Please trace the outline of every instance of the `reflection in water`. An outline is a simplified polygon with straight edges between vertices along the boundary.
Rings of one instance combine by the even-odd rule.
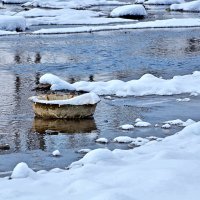
[[[65,133],[88,133],[92,131],[97,129],[96,126],[94,119],[75,120],[57,119],[47,119],[35,118],[33,122],[33,131],[35,131],[42,134],[52,131],[60,132]]]

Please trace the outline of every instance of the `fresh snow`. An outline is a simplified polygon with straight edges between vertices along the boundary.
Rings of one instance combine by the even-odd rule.
[[[65,100],[50,100],[52,101],[44,100],[40,100],[37,96],[33,96],[28,99],[35,103],[49,104],[64,105],[82,105],[95,104],[99,102],[100,100],[99,96],[92,92],[91,92],[89,93],[88,93],[73,97],[73,98]]]
[[[134,128],[134,126],[130,124],[123,124],[125,125],[121,125],[120,128],[124,130],[129,130]]]
[[[173,4],[170,6],[170,10],[175,11],[179,11],[194,12],[200,12],[200,0],[196,0],[198,1],[192,1],[179,4]]]
[[[182,3],[185,1],[183,0],[147,0],[149,1],[145,1],[144,4],[159,5],[168,5]]]
[[[52,152],[52,155],[55,156],[60,156],[61,154],[59,150],[56,150]]]
[[[123,143],[129,143],[133,141],[135,139],[128,136],[119,136],[113,139],[114,142]]]
[[[104,143],[104,144],[108,143],[108,139],[106,138],[99,138],[95,140],[95,142],[100,143]]]
[[[12,16],[0,15],[0,30],[11,31],[25,31],[26,27],[26,21],[24,17],[18,16]]]
[[[200,190],[200,174],[199,170],[200,160],[200,121],[185,128],[177,134],[168,137],[159,142],[153,141],[148,143],[140,147],[129,150],[117,150],[111,151],[107,149],[98,149],[90,152],[80,160],[72,164],[69,170],[61,170],[57,173],[51,171],[47,173],[33,172],[33,175],[26,174],[25,178],[14,178],[10,180],[6,178],[0,178],[0,199],[18,200],[33,199],[41,200],[44,199],[53,200],[57,198],[61,199],[80,200],[86,200],[90,199],[95,200],[109,199],[124,200],[122,199],[131,200],[135,199],[140,200],[154,199],[157,200],[178,200],[176,199],[186,200],[190,199],[195,200],[199,200]],[[21,171],[27,171],[27,167],[25,169]]]
[[[137,122],[136,122],[134,126],[137,127],[148,127],[152,125],[148,122],[140,121],[139,121]]]
[[[200,19],[198,18],[189,18],[185,19],[173,19],[159,20],[144,22],[140,22],[133,24],[118,25],[102,26],[85,26],[69,28],[59,28],[41,29],[33,32],[33,34],[52,34],[81,33],[89,32],[90,34],[91,32],[104,31],[118,30],[127,29],[141,29],[160,28],[183,28],[200,27]]]
[[[113,17],[125,17],[130,16],[128,17],[134,16],[132,17],[137,16],[141,16],[143,17],[147,15],[147,13],[145,9],[142,5],[124,5],[126,6],[121,6],[116,8],[111,11],[110,16]]]

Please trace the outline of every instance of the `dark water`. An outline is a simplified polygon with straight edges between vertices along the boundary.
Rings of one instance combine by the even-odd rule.
[[[69,82],[73,82],[81,80],[95,81],[104,80],[118,79],[126,81],[139,78],[144,74],[149,73],[166,78],[170,78],[176,75],[184,75],[200,69],[200,37],[199,33],[200,29],[180,29],[172,30],[166,29],[162,30],[146,30],[111,32],[88,34],[83,34],[47,36],[20,36],[0,37],[0,144],[8,143],[12,149],[5,151],[0,151],[0,172],[8,171],[12,170],[16,163],[23,161],[27,162],[31,167],[37,170],[42,169],[50,169],[56,167],[64,168],[73,161],[81,157],[76,151],[83,148],[90,148],[92,149],[106,147],[110,149],[120,148],[121,149],[128,149],[127,144],[115,144],[111,142],[108,145],[96,144],[95,139],[99,137],[106,137],[111,141],[115,136],[125,135],[133,137],[144,137],[154,135],[160,137],[164,137],[173,134],[182,128],[175,127],[167,130],[152,127],[148,128],[136,128],[131,131],[123,131],[119,129],[119,126],[126,123],[133,123],[137,116],[153,124],[165,121],[179,118],[183,120],[190,118],[199,121],[200,115],[196,108],[199,106],[199,97],[191,97],[191,102],[176,102],[176,98],[189,96],[186,94],[180,96],[162,97],[155,96],[141,97],[115,98],[109,100],[102,97],[95,113],[94,119],[77,121],[71,121],[55,120],[47,121],[35,119],[32,110],[28,97],[36,94],[35,88],[38,82],[40,76],[47,72],[53,73],[62,77]],[[51,156],[51,152],[58,148],[63,156],[56,158]],[[52,135],[46,130],[52,130],[57,131]]]

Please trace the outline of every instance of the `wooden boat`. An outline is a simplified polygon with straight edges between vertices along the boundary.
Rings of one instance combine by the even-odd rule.
[[[49,94],[45,95],[35,96],[29,98],[33,103],[33,109],[36,117],[45,118],[62,118],[67,119],[65,118],[74,119],[87,118],[92,117],[95,111],[97,103],[101,100],[99,98],[96,94],[92,93],[85,93],[87,94],[79,95],[73,95],[69,94],[65,95],[55,94]]]

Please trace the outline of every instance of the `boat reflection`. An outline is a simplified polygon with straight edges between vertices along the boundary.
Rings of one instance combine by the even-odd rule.
[[[87,133],[97,130],[95,122],[93,118],[89,119],[74,120],[58,119],[50,119],[34,118],[33,125],[33,131],[43,134],[49,134],[68,133]]]

